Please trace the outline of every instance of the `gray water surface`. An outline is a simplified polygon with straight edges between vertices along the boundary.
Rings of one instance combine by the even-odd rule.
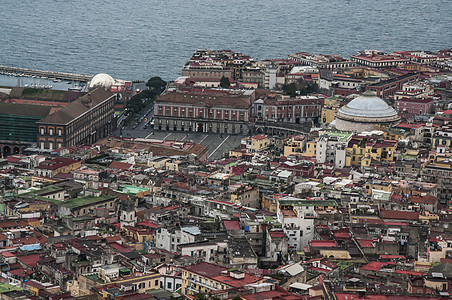
[[[374,49],[386,51],[407,50],[436,50],[452,47],[452,0],[411,1],[405,0],[333,0],[317,1],[295,0],[280,1],[198,0],[185,1],[179,0],[162,1],[148,0],[132,0],[128,1],[46,0],[32,1],[0,0],[0,64],[12,66],[85,74],[108,73],[117,78],[132,80],[146,79],[157,74],[167,80],[172,80],[179,76],[183,65],[196,49],[231,49],[259,59],[272,58],[287,58],[288,54],[303,51],[329,54],[336,53],[347,57],[362,49]]]

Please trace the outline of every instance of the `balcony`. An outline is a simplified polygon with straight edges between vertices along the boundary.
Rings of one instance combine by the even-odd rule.
[[[203,287],[216,291],[218,290],[218,289],[211,285],[206,284],[194,279],[190,279],[190,282],[194,284],[196,284]]]

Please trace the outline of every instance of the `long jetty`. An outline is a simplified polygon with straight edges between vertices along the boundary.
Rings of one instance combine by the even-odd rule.
[[[69,73],[49,71],[37,70],[24,68],[20,68],[7,66],[0,66],[0,73],[16,76],[27,76],[46,77],[50,79],[72,80],[73,81],[87,82],[91,80],[93,76],[87,75]]]

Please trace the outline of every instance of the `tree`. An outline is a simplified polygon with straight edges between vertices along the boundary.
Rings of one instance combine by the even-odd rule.
[[[143,97],[142,93],[132,96],[131,98],[127,103],[127,108],[131,109],[132,110],[136,113],[140,111],[144,106],[143,101],[144,97]]]
[[[228,78],[224,76],[220,79],[220,86],[223,88],[228,88],[230,87],[230,83],[229,78]]]
[[[131,97],[126,106],[137,113],[146,106],[145,102],[149,100],[153,99],[161,94],[165,90],[167,82],[156,76],[150,78],[146,84],[148,89],[143,90],[139,93]]]
[[[162,93],[165,90],[166,86],[167,83],[159,77],[157,76],[153,76],[155,77],[151,77],[146,84],[146,85],[149,89],[151,91],[155,94],[153,95],[158,95]]]
[[[318,92],[318,88],[317,84],[310,82],[305,81],[302,77],[296,81],[289,84],[283,86],[283,91],[288,95],[292,97],[294,97],[298,95],[307,95],[311,93]]]
[[[287,85],[284,85],[283,87],[283,91],[288,95],[292,97],[295,97],[297,94],[297,88],[295,83],[291,83]]]

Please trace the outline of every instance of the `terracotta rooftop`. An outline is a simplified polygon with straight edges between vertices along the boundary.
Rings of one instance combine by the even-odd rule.
[[[200,93],[179,91],[173,92],[168,92],[158,97],[156,100],[157,103],[174,103],[190,105],[203,105],[212,107],[223,106],[228,107],[243,108],[248,109],[251,103],[250,97],[241,95],[213,94]]]
[[[42,119],[37,123],[52,124],[59,124],[63,125],[70,122],[81,115],[86,112],[92,107],[96,106],[112,96],[112,93],[99,88],[89,93],[84,95],[71,103],[60,110]],[[91,102],[91,104],[87,105],[88,102]]]
[[[224,221],[224,225],[226,230],[240,230],[240,226],[238,221]]]
[[[55,170],[59,168],[73,164],[79,162],[73,159],[61,157],[58,157],[53,159],[44,161],[42,162],[37,166],[34,168],[38,169]]]
[[[384,210],[380,211],[380,214],[383,219],[388,219],[407,220],[419,220],[419,212],[399,211],[390,211],[388,211]]]

